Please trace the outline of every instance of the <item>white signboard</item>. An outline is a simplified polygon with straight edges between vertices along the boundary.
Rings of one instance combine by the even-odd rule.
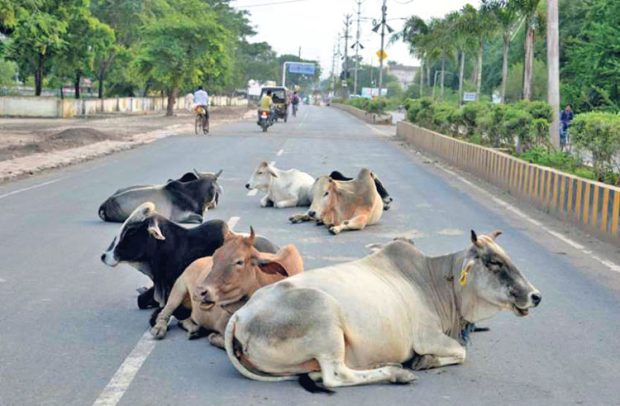
[[[464,92],[463,95],[463,101],[476,101],[476,93],[474,92]]]
[[[379,95],[379,89],[377,88],[370,88],[364,87],[361,92],[361,96],[366,98],[370,98],[375,97]],[[382,88],[381,91],[381,96],[385,97],[386,95],[387,97],[388,89],[386,88]]]

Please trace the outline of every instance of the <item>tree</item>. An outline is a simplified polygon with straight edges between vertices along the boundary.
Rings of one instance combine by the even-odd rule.
[[[533,71],[534,67],[534,55],[535,33],[539,27],[540,21],[540,17],[538,13],[538,6],[541,0],[512,0],[512,2],[519,12],[524,16],[526,31],[524,44],[523,79],[523,99],[530,100],[532,96]]]
[[[477,60],[475,73],[476,93],[478,99],[480,98],[482,81],[483,59],[485,39],[495,31],[497,26],[495,21],[489,11],[485,8],[477,10],[469,4],[467,4],[462,8],[463,23],[468,27],[470,32],[477,40]]]
[[[60,52],[65,45],[63,37],[67,29],[67,2],[48,0],[41,0],[39,7],[30,11],[22,10],[18,12],[10,39],[8,53],[8,57],[18,63],[21,76],[33,74],[35,81],[35,96],[41,96],[43,81],[49,70],[48,60],[55,52]]]
[[[53,59],[53,71],[62,85],[67,78],[72,79],[74,84],[76,100],[80,98],[80,85],[82,77],[86,74],[92,74],[96,55],[103,53],[114,45],[115,39],[113,30],[107,25],[101,22],[90,13],[88,0],[82,0],[75,3],[71,9],[66,32],[63,37],[66,44],[62,52]]]
[[[459,103],[462,103],[463,96],[464,78],[466,52],[473,48],[473,39],[468,24],[468,20],[464,17],[463,12],[456,12],[456,11],[447,15],[446,19],[451,28],[449,30],[451,38],[451,42],[454,43],[457,51],[457,63],[459,64],[458,93]]]
[[[506,86],[509,66],[508,61],[509,51],[511,38],[514,33],[515,27],[518,20],[518,14],[513,2],[506,0],[482,0],[482,7],[486,8],[496,20],[501,30],[502,36],[502,79],[500,91],[501,102],[505,104]]]
[[[401,40],[408,45],[411,54],[417,56],[420,61],[419,77],[420,83],[420,97],[423,97],[424,75],[424,70],[427,53],[426,45],[428,40],[429,27],[423,19],[417,16],[411,16],[405,23],[401,32],[394,34],[390,41],[391,42],[398,40]]]
[[[183,0],[176,3],[176,11],[162,17],[145,27],[136,64],[139,72],[143,77],[152,79],[156,87],[164,91],[168,96],[167,115],[172,115],[178,92],[183,86],[194,86],[209,78],[216,79],[230,71],[231,59],[231,34],[218,22],[216,14],[208,8],[203,7],[199,0]]]

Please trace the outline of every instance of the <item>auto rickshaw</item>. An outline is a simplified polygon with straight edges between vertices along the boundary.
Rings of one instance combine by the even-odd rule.
[[[288,115],[288,101],[287,88],[279,86],[273,86],[269,87],[262,87],[261,92],[259,99],[263,97],[268,91],[272,91],[272,97],[274,113],[274,120],[282,119],[287,123]]]

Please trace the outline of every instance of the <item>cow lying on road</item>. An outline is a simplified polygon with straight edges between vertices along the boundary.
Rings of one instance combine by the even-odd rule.
[[[385,188],[382,183],[374,173],[370,173],[375,183],[376,188],[383,202],[383,210],[389,210],[390,206],[393,201],[393,199]],[[343,181],[348,181],[353,180],[353,178],[347,177],[338,171],[334,171],[328,176],[334,180]]]
[[[165,306],[157,317],[155,326],[150,330],[154,337],[161,339],[166,335],[169,319],[179,305],[191,310],[191,318],[181,322],[191,338],[198,333],[201,328],[212,332],[208,338],[211,344],[224,349],[223,333],[231,314],[243,305],[254,292],[262,287],[303,271],[303,262],[297,249],[292,245],[285,246],[276,254],[259,252],[254,246],[255,236],[253,228],[249,237],[229,234],[222,247],[218,248],[212,257],[201,258],[193,262],[176,281]]]
[[[195,170],[193,175],[186,174],[178,180],[172,180],[162,185],[150,185],[136,186],[120,189],[105,201],[100,207],[98,213],[100,218],[105,221],[124,222],[137,206],[146,202],[154,202],[161,214],[173,221],[180,222],[201,223],[207,209],[216,205],[222,190],[217,181],[222,172],[214,173],[200,173]]]
[[[248,189],[256,189],[267,194],[260,201],[261,207],[273,206],[277,208],[293,207],[298,206],[306,206],[310,205],[311,199],[311,190],[314,182],[314,178],[308,174],[297,169],[281,170],[263,160],[257,167],[245,187]]]
[[[375,224],[380,220],[383,210],[383,203],[375,185],[371,171],[365,168],[358,173],[356,179],[349,181],[337,181],[327,176],[319,177],[313,187],[313,200],[309,210],[304,214],[292,216],[288,219],[294,223],[311,220],[315,220],[320,224],[325,224],[333,235],[346,230],[362,230],[366,225]]]
[[[252,379],[271,382],[292,379],[298,374],[308,374],[303,382],[309,390],[318,378],[327,388],[383,382],[404,383],[417,379],[411,371],[396,365],[413,359],[412,369],[425,369],[464,363],[467,351],[460,341],[466,326],[492,316],[500,310],[511,310],[518,316],[524,316],[541,302],[541,294],[521,273],[495,239],[499,233],[478,236],[471,231],[471,246],[459,252],[438,257],[428,257],[407,241],[395,241],[371,255],[356,261],[314,270],[289,278],[257,291],[249,301],[231,317],[225,332],[225,346],[229,359],[244,376]]]
[[[106,265],[114,267],[121,263],[127,263],[146,275],[153,281],[154,286],[138,297],[139,308],[164,307],[175,282],[189,264],[199,258],[212,255],[223,243],[226,236],[232,233],[225,222],[218,220],[211,220],[189,230],[169,220],[157,212],[153,203],[149,202],[141,205],[134,211],[120,228],[119,232],[101,258]],[[256,237],[256,248],[263,252],[276,252],[278,248],[262,237]],[[183,321],[190,313],[181,309],[174,316]]]

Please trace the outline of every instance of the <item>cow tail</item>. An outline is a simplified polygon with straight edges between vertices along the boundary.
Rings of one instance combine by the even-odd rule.
[[[231,317],[228,323],[224,334],[225,340],[225,349],[229,359],[233,365],[241,374],[247,378],[259,381],[268,382],[277,382],[296,379],[297,377],[292,375],[290,376],[275,376],[264,374],[259,371],[252,371],[242,364],[235,351],[235,344],[239,344],[238,340],[234,336],[237,318],[236,314]]]

